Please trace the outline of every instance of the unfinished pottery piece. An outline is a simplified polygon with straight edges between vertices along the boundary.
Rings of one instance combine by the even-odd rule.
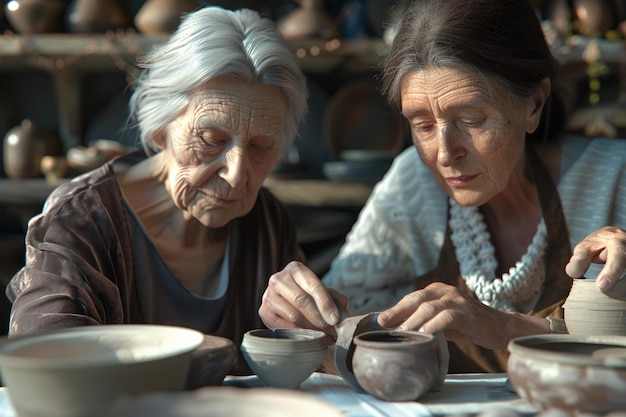
[[[511,383],[520,397],[525,399],[540,410],[561,410],[579,413],[593,413],[602,414],[626,409],[626,336],[586,336],[566,334],[549,334],[545,335],[523,337],[512,340],[509,344],[508,374]]]
[[[272,330],[268,329],[255,329],[245,333],[241,345],[241,352],[250,369],[267,385],[274,388],[298,389],[301,383],[320,367],[328,350],[328,341],[325,333],[321,331],[306,329],[285,328]]]
[[[385,401],[415,401],[431,390],[438,390],[443,383],[447,370],[448,358],[442,358],[439,352],[438,343],[436,336],[424,332],[410,331],[380,330],[360,334],[353,339],[356,346],[352,360],[353,373],[358,383],[368,394]]]
[[[563,306],[565,323],[570,334],[581,335],[619,335],[626,336],[626,280],[622,279],[611,289],[606,294],[597,289],[595,279],[574,279],[570,293]]]

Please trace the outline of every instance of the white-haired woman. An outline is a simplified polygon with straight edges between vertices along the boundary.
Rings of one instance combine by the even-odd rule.
[[[142,151],[120,157],[57,188],[48,199],[42,213],[32,219],[27,232],[27,262],[8,285],[7,296],[13,302],[9,336],[30,334],[69,326],[126,323],[146,323],[180,325],[229,338],[238,344],[246,330],[263,326],[256,313],[269,276],[293,259],[304,259],[297,244],[294,223],[285,208],[261,185],[278,161],[282,151],[289,147],[307,110],[307,91],[304,77],[295,58],[269,20],[250,10],[229,11],[218,7],[205,7],[188,14],[174,34],[145,58],[129,106],[139,129]]]

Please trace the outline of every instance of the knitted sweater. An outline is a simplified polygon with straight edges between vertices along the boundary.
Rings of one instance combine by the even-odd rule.
[[[409,147],[397,157],[386,175],[375,187],[324,280],[325,284],[349,296],[351,313],[358,314],[382,310],[396,303],[404,295],[414,290],[414,277],[424,274],[436,266],[447,225],[447,197],[440,188],[429,170],[420,160],[414,147]],[[572,248],[591,232],[609,224],[626,228],[626,140],[601,138],[591,140],[573,136],[563,136],[560,140],[562,153],[560,177],[557,187],[568,226]],[[592,279],[600,271],[601,265],[592,265],[586,276]]]

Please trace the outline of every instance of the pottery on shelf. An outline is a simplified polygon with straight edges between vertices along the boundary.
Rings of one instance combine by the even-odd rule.
[[[565,323],[570,334],[589,336],[598,335],[626,335],[626,279],[619,280],[615,286],[605,294],[597,289],[595,279],[574,279],[570,292],[563,306]]]
[[[119,0],[72,0],[66,12],[66,26],[69,32],[78,33],[103,33],[120,29],[126,29],[132,25],[130,14],[123,3]]]
[[[338,29],[337,25],[324,8],[324,0],[299,0],[300,6],[277,21],[277,27],[282,34],[286,39],[317,38],[329,39],[338,36]]]
[[[603,37],[607,31],[616,27],[617,23],[615,3],[611,0],[572,0],[572,3],[576,17],[580,24],[580,32],[584,35],[594,37]]]
[[[301,383],[320,367],[328,350],[328,341],[325,333],[315,330],[290,328],[292,329],[255,329],[245,333],[241,345],[241,352],[250,369],[267,385],[274,388],[293,389],[298,389]]]
[[[68,0],[10,0],[4,7],[4,13],[8,22],[13,30],[18,33],[25,35],[29,34],[52,33],[63,32],[64,28],[64,16]]]
[[[441,354],[440,345],[447,343],[443,340],[438,340],[435,335],[414,331],[377,330],[360,334],[353,339],[356,346],[352,360],[353,373],[357,381],[364,391],[377,398],[386,401],[412,401],[417,400],[431,390],[437,390],[441,387],[447,373],[449,356]]]
[[[61,154],[61,143],[57,134],[53,130],[39,129],[31,119],[24,119],[20,125],[14,127],[7,132],[4,138],[3,147],[3,165],[5,173],[11,179],[38,177],[42,177],[41,164],[42,158],[46,155],[51,155],[55,156]]]
[[[196,3],[192,0],[147,0],[139,10],[134,19],[135,25],[140,32],[145,35],[154,35],[173,32],[178,26],[183,15],[196,9]]]

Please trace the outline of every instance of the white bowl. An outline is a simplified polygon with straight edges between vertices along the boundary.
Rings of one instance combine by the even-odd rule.
[[[508,373],[511,383],[520,397],[524,398],[540,410],[554,409],[601,414],[626,409],[626,336],[583,336],[563,334],[548,334],[514,339],[509,343]]]
[[[203,343],[204,335],[197,331],[181,327],[150,325],[107,325],[76,327],[37,335],[8,339],[0,348],[0,367],[10,400],[18,415],[26,417],[73,417],[93,415],[94,411],[120,398],[158,391],[177,391],[185,388],[193,351]]]
[[[245,333],[242,341],[241,348],[242,355],[252,371],[265,383],[271,387],[295,389],[315,371],[320,367],[328,350],[326,334],[320,331],[305,329],[257,329]]]

